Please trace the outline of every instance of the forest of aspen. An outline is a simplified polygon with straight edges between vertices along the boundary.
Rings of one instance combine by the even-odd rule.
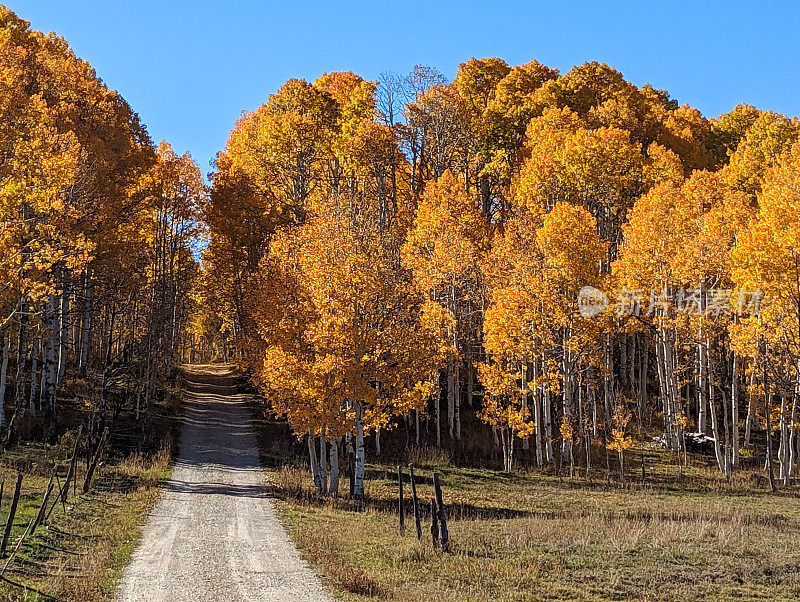
[[[240,363],[279,416],[286,416],[296,436],[305,437],[316,486],[336,494],[341,454],[355,454],[355,496],[362,495],[367,438],[380,457],[382,432],[407,446],[446,446],[469,461],[502,456],[496,467],[512,473],[517,463],[588,475],[593,462],[625,483],[625,454],[644,438],[655,439],[684,463],[688,447],[705,448],[728,480],[748,455],[764,466],[771,488],[791,484],[800,460],[800,156],[798,120],[743,104],[713,120],[671,99],[667,91],[630,84],[611,66],[588,62],[562,74],[536,61],[513,67],[499,58],[471,59],[459,65],[453,81],[422,65],[406,76],[386,74],[371,82],[349,72],[326,73],[313,82],[290,79],[258,109],[242,116],[217,160],[209,199],[202,211],[210,242],[203,252],[192,329],[207,347]]]
[[[442,450],[454,465],[483,468],[512,477],[519,472],[617,490],[646,485],[656,461],[680,474],[701,465],[707,478],[729,483],[743,472],[765,494],[794,492],[800,472],[800,120],[743,103],[713,119],[651,85],[635,86],[612,66],[591,61],[562,72],[535,61],[511,66],[500,58],[472,58],[459,64],[451,81],[433,67],[416,66],[410,74],[383,73],[375,82],[344,70],[286,82],[253,112],[243,112],[207,176],[191,157],[152,140],[137,113],[56,35],[37,32],[0,6],[0,442],[4,454],[31,443],[54,444],[80,426],[89,450],[106,444],[110,456],[148,450],[164,432],[148,427],[185,362],[234,364],[257,406],[291,430],[295,455],[317,497],[369,498],[369,464],[397,464]]]

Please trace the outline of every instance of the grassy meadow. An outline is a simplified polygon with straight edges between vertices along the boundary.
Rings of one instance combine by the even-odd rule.
[[[561,478],[532,468],[509,476],[493,469],[464,467],[454,463],[445,451],[414,448],[394,463],[369,463],[364,501],[324,498],[315,492],[299,445],[292,443],[284,425],[262,418],[263,455],[282,518],[306,558],[320,572],[330,591],[343,600],[441,600],[594,600],[797,599],[800,595],[800,491],[793,489],[770,494],[757,468],[738,470],[728,484],[703,455],[689,455],[688,466],[682,469],[672,455],[650,443],[630,452],[626,487],[621,487],[614,472],[598,461],[590,483],[582,470]],[[422,513],[422,540],[417,540],[407,481],[404,487],[407,511],[405,535],[398,534],[397,462],[414,462]],[[440,472],[452,546],[449,555],[433,548],[429,534],[433,471]],[[645,457],[645,481],[642,485],[641,457]],[[343,478],[340,491],[347,494],[347,478]]]
[[[0,478],[5,478],[0,515],[3,525],[7,518],[18,470],[22,472],[23,478],[20,498],[12,528],[8,552],[15,552],[0,560],[0,600],[64,600],[85,602],[112,599],[119,579],[137,543],[141,526],[159,496],[159,485],[168,477],[180,406],[176,387],[165,399],[152,405],[148,421],[149,435],[146,445],[126,449],[125,435],[130,446],[138,439],[135,426],[128,416],[122,415],[104,457],[95,472],[91,490],[83,495],[81,486],[87,473],[85,455],[81,452],[77,465],[77,492],[71,490],[66,504],[53,502],[70,460],[82,411],[77,405],[64,404],[64,422],[75,425],[59,435],[55,444],[21,442],[5,451],[0,462]],[[46,509],[52,513],[46,524],[39,527],[18,546],[19,541],[38,512],[54,464],[58,466],[59,481]],[[37,429],[35,420],[28,423],[26,428]]]

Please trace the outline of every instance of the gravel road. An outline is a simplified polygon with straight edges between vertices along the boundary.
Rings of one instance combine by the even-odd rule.
[[[266,487],[248,409],[236,394],[230,370],[217,366],[198,366],[188,369],[185,396],[185,418],[179,456],[169,480],[143,531],[143,538],[123,576],[117,597],[118,601],[224,601],[228,600],[291,601],[329,601],[319,581],[299,555],[277,518]]]

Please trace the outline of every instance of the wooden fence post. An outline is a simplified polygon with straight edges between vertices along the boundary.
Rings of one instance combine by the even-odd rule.
[[[435,498],[432,498],[431,503],[431,525],[430,530],[432,538],[432,543],[434,548],[439,548],[439,534],[438,513],[437,506]]]
[[[444,552],[449,552],[449,536],[446,521],[446,513],[443,501],[439,477],[439,473],[433,473],[434,484],[437,506],[438,505],[441,540],[441,547]]]
[[[66,509],[64,501],[62,499],[62,493],[66,483],[63,487],[56,471],[55,477],[56,479],[57,493],[51,505],[44,518],[44,523],[48,522],[51,515],[56,505],[60,502],[65,515],[66,513]]]
[[[16,485],[4,531],[2,542],[0,545],[0,557],[5,557],[8,543],[19,499],[22,481],[22,473],[18,471]]]
[[[70,480],[72,479],[73,475],[77,470],[78,452],[83,430],[83,425],[80,425],[77,434],[73,452],[65,479],[65,484],[61,491],[61,499],[62,503],[66,503],[68,497]]]
[[[34,520],[30,531],[31,535],[34,533],[38,525],[44,520],[47,507],[47,503],[52,492],[56,471],[55,465],[51,471],[50,478],[44,493],[43,499],[38,512]]]
[[[83,493],[88,493],[91,486],[92,478],[102,453],[105,442],[109,432],[108,426],[106,427],[99,441],[92,460],[87,472],[83,487]]]
[[[30,520],[25,531],[18,541],[16,545],[9,556],[9,558],[0,570],[0,579],[8,583],[22,587],[24,589],[30,589],[34,591],[38,594],[50,598],[53,596],[49,596],[39,591],[21,584],[19,584],[10,581],[3,576],[17,553],[28,535],[34,519]]]
[[[420,515],[419,505],[417,496],[413,464],[409,464],[410,479],[412,492],[412,502],[415,521],[418,540],[422,538],[422,533]]]
[[[405,532],[405,510],[404,505],[403,482],[403,470],[402,465],[398,465],[398,472],[399,494],[399,531],[402,536]]]

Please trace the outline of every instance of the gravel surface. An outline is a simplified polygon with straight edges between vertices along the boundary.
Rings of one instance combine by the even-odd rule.
[[[191,368],[187,373],[185,416],[179,457],[163,493],[144,528],[142,540],[123,576],[117,597],[119,601],[220,601],[232,600],[329,601],[319,581],[299,555],[276,516],[259,462],[256,438],[252,430],[249,411],[236,393],[231,373],[223,367],[204,366]]]

